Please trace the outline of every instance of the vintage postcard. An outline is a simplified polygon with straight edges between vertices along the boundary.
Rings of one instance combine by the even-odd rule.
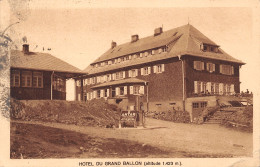
[[[0,61],[1,77],[1,107],[0,166],[61,166],[126,167],[163,166],[168,167],[189,166],[259,166],[259,79],[258,75],[260,62],[259,53],[260,28],[259,23],[259,1],[232,1],[218,2],[213,0],[205,1],[137,1],[69,0],[48,1],[36,0],[0,0],[0,39],[1,57]]]

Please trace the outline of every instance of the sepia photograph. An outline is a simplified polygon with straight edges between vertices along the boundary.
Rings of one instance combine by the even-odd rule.
[[[162,5],[158,0],[147,3],[132,3],[125,1],[106,2],[102,1],[60,0],[56,2],[46,1],[16,0],[12,1],[0,0],[0,8],[8,12],[0,14],[1,82],[1,118],[3,134],[0,141],[8,140],[8,144],[2,143],[8,162],[0,159],[0,166],[16,166],[22,161],[24,166],[43,166],[45,162],[50,166],[123,166],[259,166],[259,107],[258,91],[259,83],[258,75],[259,65],[259,20],[255,20],[259,9],[259,2],[251,1],[246,5],[240,3],[236,6],[223,5],[210,1],[205,6],[175,5],[172,0]],[[213,161],[212,165],[203,164],[208,158]],[[210,6],[211,2],[217,5]]]

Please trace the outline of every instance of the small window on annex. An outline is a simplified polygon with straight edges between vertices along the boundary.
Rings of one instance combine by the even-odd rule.
[[[20,71],[16,70],[12,70],[11,73],[11,78],[10,85],[13,87],[19,87],[20,85]]]
[[[53,80],[53,89],[59,91],[65,92],[66,90],[66,80],[56,75],[54,75]]]
[[[197,101],[196,103],[192,103],[192,108],[199,108],[199,103]]]
[[[42,88],[43,86],[43,73],[41,72],[33,72],[33,87]]]
[[[31,87],[32,85],[32,72],[30,71],[22,71],[22,76],[21,79],[22,77],[21,83],[22,81],[22,87]]]

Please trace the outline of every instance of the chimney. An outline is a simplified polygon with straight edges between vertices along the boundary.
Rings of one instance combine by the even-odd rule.
[[[111,49],[115,48],[117,45],[117,43],[113,41],[111,43]]]
[[[132,43],[138,41],[139,39],[139,37],[136,33],[136,35],[132,35],[131,37],[131,41]]]
[[[162,27],[158,27],[160,28],[156,28],[154,31],[154,36],[160,35],[163,31]]]
[[[23,44],[23,52],[26,54],[30,53],[29,52],[29,45],[27,44]]]

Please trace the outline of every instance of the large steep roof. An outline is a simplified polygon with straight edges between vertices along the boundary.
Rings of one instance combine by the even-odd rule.
[[[180,55],[189,55],[193,56],[213,59],[227,61],[241,64],[245,64],[239,60],[234,58],[226,53],[220,48],[218,53],[212,52],[206,52],[201,50],[201,43],[217,46],[217,44],[215,43],[190,24],[188,24],[183,26],[166,31],[156,36],[150,36],[142,38],[135,42],[130,42],[119,45],[107,51],[92,63],[93,64],[109,60],[120,57],[125,55],[129,55],[135,53],[167,45],[173,43],[172,47],[168,52],[154,55],[137,59],[133,59],[115,64],[105,66],[96,68],[90,65],[84,70],[86,73],[91,74],[99,73],[112,70],[129,66],[141,64],[149,62],[156,61],[173,57]]]
[[[11,68],[31,69],[34,70],[52,71],[59,72],[74,73],[79,74],[83,74],[85,73],[81,70],[58,58],[55,57],[47,53],[31,52],[30,51],[27,55],[23,52],[18,50],[12,50],[11,53],[10,58],[11,56],[10,62]]]

